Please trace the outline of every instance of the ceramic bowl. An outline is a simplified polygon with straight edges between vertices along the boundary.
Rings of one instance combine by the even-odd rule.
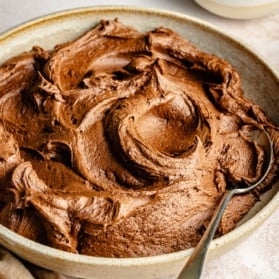
[[[86,8],[66,11],[39,18],[21,25],[0,35],[0,63],[12,56],[28,50],[34,45],[40,45],[47,49],[51,49],[58,43],[69,41],[95,25],[101,19],[112,19],[116,17],[126,24],[135,27],[141,31],[147,31],[159,26],[164,26],[172,29],[188,39],[202,50],[210,53],[214,53],[226,59],[235,67],[242,77],[245,95],[263,107],[273,121],[279,126],[279,94],[275,94],[278,90],[278,76],[260,57],[243,44],[232,38],[209,24],[181,14],[155,10],[121,7],[90,7]],[[175,278],[191,253],[192,249],[185,250],[179,252],[149,257],[120,259],[95,257],[68,253],[36,243],[17,234],[0,225],[0,244],[4,246],[24,259],[37,265],[71,276],[82,278],[108,278],[121,279],[125,278],[142,279],[166,279]],[[213,241],[210,246],[209,257],[214,257],[235,246],[239,241],[244,239],[270,215],[279,204],[278,183],[271,188],[233,231]]]
[[[211,12],[217,15],[229,18],[236,19],[250,19],[265,16],[272,13],[277,10],[279,10],[279,1],[275,0],[232,0],[234,1],[228,0],[195,0],[199,5]]]

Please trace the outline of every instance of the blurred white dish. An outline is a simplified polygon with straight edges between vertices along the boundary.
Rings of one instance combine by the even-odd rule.
[[[233,1],[227,0],[195,0],[199,5],[211,12],[220,16],[236,19],[249,19],[264,16],[270,14],[279,9],[279,0],[247,0],[249,1],[241,0],[237,0]]]

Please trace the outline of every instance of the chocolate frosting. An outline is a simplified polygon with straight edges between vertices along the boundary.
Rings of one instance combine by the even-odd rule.
[[[185,249],[196,245],[226,188],[255,182],[261,176],[265,154],[262,148],[249,138],[250,129],[266,129],[274,142],[275,159],[269,177],[253,192],[233,198],[225,213],[219,228],[218,236],[230,231],[278,177],[279,130],[269,120],[260,107],[244,97],[239,75],[231,65],[216,56],[202,52],[188,41],[169,29],[161,27],[143,34],[117,20],[102,21],[95,27],[73,41],[60,45],[49,51],[37,46],[28,52],[10,59],[0,67],[0,190],[0,222],[12,230],[31,239],[62,250],[90,255],[113,257],[132,257],[156,255]]]

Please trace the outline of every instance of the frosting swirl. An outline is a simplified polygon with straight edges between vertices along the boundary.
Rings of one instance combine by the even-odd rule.
[[[271,172],[265,182],[252,192],[233,199],[225,213],[219,228],[219,235],[230,231],[278,176],[279,130],[268,119],[261,108],[243,96],[239,75],[229,63],[211,54],[204,53],[173,31],[162,27],[146,33],[141,33],[117,20],[107,21],[103,20],[95,27],[73,41],[60,45],[49,51],[36,46],[31,51],[10,59],[0,67],[0,188],[3,194],[0,198],[0,223],[27,237],[59,249],[91,255],[114,257],[131,257],[155,255],[177,251],[196,245],[226,188],[236,184],[254,182],[260,178],[265,154],[263,149],[249,138],[249,129],[267,129],[274,141],[275,159]]]

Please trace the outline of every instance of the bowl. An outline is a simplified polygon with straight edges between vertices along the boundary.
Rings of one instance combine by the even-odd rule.
[[[270,118],[275,124],[279,125],[279,94],[274,94],[278,89],[278,76],[265,62],[261,57],[247,46],[207,23],[182,14],[159,10],[125,7],[91,7],[64,11],[42,17],[23,24],[0,35],[0,64],[10,57],[31,49],[34,44],[39,45],[47,49],[51,49],[58,43],[62,43],[73,39],[95,25],[102,19],[112,19],[117,18],[127,25],[133,26],[142,31],[148,31],[159,26],[164,26],[172,29],[188,39],[202,50],[210,53],[214,53],[230,62],[240,74],[242,78],[245,95],[262,106]],[[136,258],[108,258],[88,256],[61,251],[32,241],[21,236],[0,225],[0,244],[24,259],[39,266],[70,276],[82,278],[116,278],[152,279],[159,278],[164,279],[175,278],[191,253],[192,249],[156,256]],[[279,202],[278,183],[268,190],[237,226],[234,230],[212,241],[209,251],[209,257],[216,257],[228,250],[244,239],[264,221],[278,206]]]
[[[273,13],[279,9],[279,2],[276,0],[252,0],[248,1],[240,0],[233,1],[227,0],[195,0],[196,3],[207,10],[217,15],[228,18],[237,19],[250,19],[265,16]]]

